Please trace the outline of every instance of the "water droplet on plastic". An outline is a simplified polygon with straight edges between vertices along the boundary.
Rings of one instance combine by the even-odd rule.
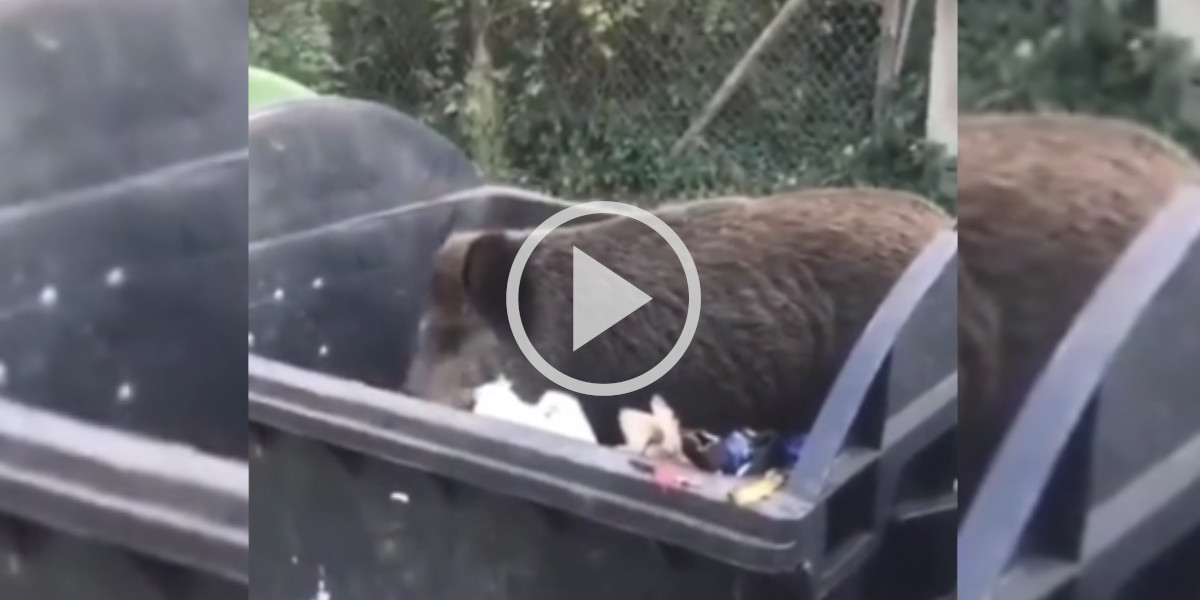
[[[10,576],[16,576],[21,574],[23,570],[23,562],[20,555],[17,552],[13,551],[7,553],[4,560],[5,570]]]
[[[125,281],[125,271],[120,267],[114,267],[107,272],[105,276],[105,283],[110,287],[120,287]]]
[[[40,304],[47,307],[51,307],[56,305],[59,298],[58,293],[56,288],[52,286],[47,286],[41,290],[38,300]]]
[[[56,51],[60,48],[61,44],[57,38],[46,32],[39,31],[34,33],[34,38],[39,48],[51,52]]]

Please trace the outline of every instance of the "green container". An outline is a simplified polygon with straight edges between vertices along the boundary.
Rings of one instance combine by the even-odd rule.
[[[248,112],[252,114],[265,107],[281,102],[292,100],[319,97],[317,93],[299,83],[278,74],[266,70],[253,67],[249,67],[249,99]]]

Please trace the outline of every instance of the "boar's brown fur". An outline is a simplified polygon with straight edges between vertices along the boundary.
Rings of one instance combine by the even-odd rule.
[[[1038,373],[1105,272],[1153,213],[1167,200],[1176,186],[1200,173],[1197,163],[1183,150],[1148,129],[1116,119],[1064,114],[977,114],[959,120],[960,342],[960,389],[959,472],[966,502],[973,494],[991,457]]]
[[[602,444],[620,443],[615,414],[622,405],[643,408],[653,393],[663,396],[684,426],[720,433],[739,427],[797,430],[809,427],[832,380],[853,343],[894,281],[939,230],[950,227],[951,218],[931,203],[907,193],[867,188],[807,190],[758,199],[720,198],[663,207],[653,211],[682,238],[698,268],[702,290],[701,317],[695,337],[678,364],[652,386],[623,397],[579,398]],[[623,216],[555,230],[537,245],[522,275],[519,306],[525,330],[540,354],[560,371],[586,382],[615,382],[642,374],[666,356],[682,330],[688,299],[682,266],[666,242],[646,226]],[[521,357],[508,324],[504,296],[509,269],[526,232],[492,231],[455,234],[446,242],[436,258],[444,286],[437,285],[427,314],[418,359],[424,371],[435,371],[453,357],[452,347],[435,341],[462,323],[486,324],[486,331],[475,330],[473,340],[491,340],[490,370],[505,372],[523,397],[534,398],[554,387]],[[651,296],[653,300],[577,350],[571,352],[572,248],[578,248]],[[413,389],[414,394],[430,397],[430,390]],[[469,338],[455,333],[455,343]]]

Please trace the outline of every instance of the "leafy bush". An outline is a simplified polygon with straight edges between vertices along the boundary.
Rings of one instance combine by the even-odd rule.
[[[455,141],[493,178],[538,186],[568,197],[605,197],[642,201],[733,192],[760,193],[804,185],[862,183],[905,188],[936,197],[940,153],[922,141],[927,67],[913,69],[904,79],[883,123],[872,123],[879,6],[874,0],[815,0],[788,28],[695,145],[675,155],[671,148],[741,55],[783,4],[783,0],[693,0],[669,2],[638,0],[405,0],[342,0],[318,2],[316,10],[329,34],[327,43],[320,28],[280,29],[277,37],[258,34],[254,55],[261,64],[319,89],[337,88],[344,94],[381,101],[418,117]],[[292,11],[289,18],[297,19],[297,0],[271,0]],[[283,12],[279,6],[259,11],[279,20]]]
[[[332,41],[323,19],[304,2],[269,3],[265,0],[252,0],[251,5],[251,18],[249,28],[249,64],[280,73],[320,93],[335,93],[341,90],[342,69],[331,53]]]
[[[1180,103],[1189,68],[1195,68],[1195,58],[1188,56],[1185,45],[1157,34],[1149,25],[1152,21],[1147,2],[1125,3],[1120,11],[1108,10],[1105,3],[1095,3],[1087,11],[1071,10],[1068,0],[1045,1],[1036,9],[1006,0],[961,0],[960,22],[969,24],[959,30],[960,106],[963,110],[1063,110],[1119,116],[1145,123],[1174,138],[1200,155],[1200,130],[1185,122]]]

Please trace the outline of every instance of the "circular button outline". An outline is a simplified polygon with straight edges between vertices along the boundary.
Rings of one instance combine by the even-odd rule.
[[[691,343],[697,330],[701,304],[701,291],[698,271],[693,258],[680,237],[662,220],[650,212],[635,206],[611,201],[591,201],[574,205],[557,212],[535,228],[518,249],[508,275],[505,298],[509,324],[518,347],[524,356],[538,372],[559,386],[576,393],[591,396],[615,396],[635,392],[657,381],[679,362]],[[518,306],[520,277],[537,245],[554,230],[570,221],[595,214],[604,214],[628,217],[648,226],[668,242],[683,266],[688,292],[688,304],[683,329],[674,346],[660,362],[643,374],[624,381],[607,383],[588,382],[571,377],[553,367],[537,352],[525,331]]]

